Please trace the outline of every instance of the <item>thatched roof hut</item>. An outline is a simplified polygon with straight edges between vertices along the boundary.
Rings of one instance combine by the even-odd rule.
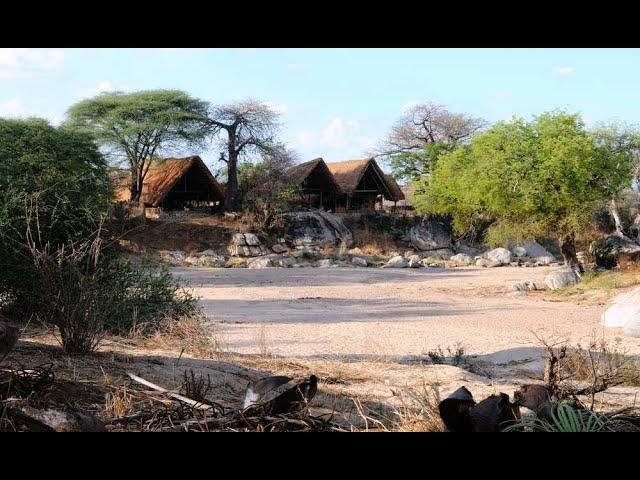
[[[292,180],[300,187],[301,194],[305,203],[330,208],[334,208],[336,198],[341,192],[339,186],[331,172],[322,158],[316,158],[316,159],[297,165],[291,168],[287,172]]]
[[[191,156],[184,158],[169,158],[152,163],[143,182],[141,201],[148,207],[164,207],[168,209],[180,208],[186,205],[203,203],[220,202],[225,199],[225,192],[199,156]],[[129,181],[129,173],[116,178],[116,196],[119,201],[126,201],[130,200]]]
[[[404,195],[395,182],[388,178],[380,168],[374,158],[367,158],[326,164],[335,178],[345,199],[344,205],[347,209],[358,208],[373,208],[381,195],[386,200],[395,201],[403,199]]]

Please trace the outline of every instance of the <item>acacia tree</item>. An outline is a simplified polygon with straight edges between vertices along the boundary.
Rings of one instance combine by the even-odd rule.
[[[491,218],[493,222],[487,231],[487,242],[494,245],[513,241],[532,239],[543,236],[552,236],[558,239],[563,257],[568,265],[580,268],[575,249],[576,238],[589,230],[595,212],[607,204],[616,192],[627,185],[630,180],[629,158],[625,151],[615,151],[598,141],[596,135],[587,131],[579,115],[555,112],[542,114],[529,123],[519,119],[497,124],[484,133],[478,135],[467,144],[458,146],[454,151],[441,157],[431,174],[428,187],[418,198],[417,211],[452,214],[455,229],[461,234],[478,218]]]
[[[126,163],[131,173],[131,200],[135,202],[139,201],[144,180],[153,161],[160,156],[200,142],[206,135],[205,120],[208,106],[206,102],[193,98],[186,93],[178,90],[153,90],[130,93],[115,92],[104,93],[96,97],[78,102],[68,110],[68,125],[92,132],[99,143],[109,150],[109,154]]]
[[[414,105],[406,110],[393,126],[389,134],[381,143],[377,150],[376,154],[389,160],[394,174],[399,177],[416,180],[428,174],[435,160],[442,154],[452,150],[458,143],[466,141],[485,126],[486,121],[468,115],[450,112],[443,106],[434,102],[428,102]]]
[[[209,114],[208,122],[211,134],[218,142],[221,151],[219,159],[227,165],[227,196],[225,205],[226,211],[242,211],[242,196],[238,186],[238,162],[250,154],[274,155],[282,149],[282,145],[277,142],[276,137],[279,129],[278,114],[266,104],[250,99],[244,101],[213,107]]]

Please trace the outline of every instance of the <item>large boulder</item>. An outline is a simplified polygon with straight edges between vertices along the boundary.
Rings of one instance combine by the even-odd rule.
[[[409,266],[409,262],[402,256],[398,255],[398,256],[393,257],[384,265],[380,268],[406,268]]]
[[[549,289],[554,290],[577,284],[581,279],[575,269],[567,266],[551,271],[545,278],[545,282]]]
[[[589,251],[594,258],[597,266],[609,269],[614,268],[618,265],[621,258],[626,257],[634,261],[640,259],[640,245],[626,237],[616,235],[612,235],[595,241],[590,246]]]
[[[425,251],[444,249],[453,249],[453,244],[451,224],[449,220],[441,217],[425,217],[420,223],[410,229],[409,234],[411,245],[420,250]]]
[[[320,246],[339,245],[348,248],[353,247],[353,236],[351,231],[345,225],[340,217],[320,210],[315,211],[291,212],[280,214],[279,216],[283,221],[286,234],[290,242],[297,246],[315,247]]]
[[[503,265],[509,265],[511,262],[511,252],[504,248],[496,248],[485,253],[485,258],[490,262],[494,264]]]
[[[625,327],[629,326],[629,331],[634,331],[636,334],[640,334],[640,286],[628,292],[616,296],[613,300],[611,304],[603,314],[602,319],[603,325],[607,327]]]

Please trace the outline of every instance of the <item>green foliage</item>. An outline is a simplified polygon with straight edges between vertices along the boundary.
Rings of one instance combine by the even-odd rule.
[[[111,333],[122,334],[148,334],[164,328],[168,322],[176,321],[182,317],[196,317],[199,310],[197,299],[193,296],[171,275],[166,266],[154,267],[149,264],[137,266],[125,261],[111,261],[101,269],[100,282],[104,289],[110,291],[113,298],[107,308],[109,313],[103,327]]]
[[[193,98],[184,92],[177,90],[153,90],[129,93],[111,92],[78,102],[68,110],[68,125],[78,130],[91,133],[99,144],[118,160],[125,160],[129,167],[134,180],[132,184],[132,199],[137,200],[150,163],[160,156],[177,150],[187,145],[197,144],[203,140],[208,130],[206,118],[208,107],[206,102]]]
[[[559,112],[541,114],[529,123],[519,119],[500,123],[440,158],[429,179],[426,188],[419,189],[416,208],[421,213],[451,214],[456,232],[462,233],[488,219],[493,221],[487,232],[488,244],[503,244],[507,241],[533,238],[541,236],[580,235],[586,231],[595,212],[631,179],[628,151],[617,151],[598,141],[597,135],[586,130],[580,116]]]
[[[283,211],[291,200],[297,196],[298,187],[286,173],[286,167],[266,161],[256,163],[245,162],[238,166],[238,172],[239,190],[243,199],[245,210],[252,212],[259,211],[267,206],[275,212]]]
[[[417,181],[428,176],[440,156],[451,151],[455,148],[455,144],[442,141],[426,143],[423,150],[418,152],[406,152],[390,155],[390,166],[394,177],[408,180]]]
[[[100,216],[107,212],[112,191],[103,157],[94,145],[90,136],[64,128],[54,128],[45,121],[37,119],[21,120],[10,120],[0,119],[0,292],[14,296],[20,291],[29,293],[32,277],[32,258],[26,247],[28,231],[36,246],[43,247],[48,244],[54,248],[67,242],[85,238],[97,228]]]

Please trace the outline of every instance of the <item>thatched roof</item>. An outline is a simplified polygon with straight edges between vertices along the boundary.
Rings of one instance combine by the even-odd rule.
[[[364,159],[351,160],[345,161],[328,163],[327,166],[335,178],[343,193],[350,196],[354,193],[368,168],[371,167],[383,184],[385,198],[391,200],[404,198],[404,196],[395,182],[391,183],[384,173],[380,168],[374,158],[366,158]]]
[[[291,167],[287,172],[296,184],[302,185],[307,180],[315,180],[309,177],[315,176],[316,183],[320,182],[326,184],[327,190],[331,190],[335,192],[340,192],[340,188],[331,172],[322,158],[316,158],[316,159]]]
[[[222,200],[226,197],[223,189],[199,156],[191,156],[184,158],[169,158],[152,163],[143,182],[143,187],[141,197],[141,201],[146,205],[157,207],[176,184],[192,167],[198,168],[203,176],[208,180],[213,191],[218,194],[218,200]],[[115,180],[116,186],[116,198],[120,201],[128,201],[130,198],[129,183],[129,175],[121,175]]]
[[[405,199],[405,195],[402,188],[396,182],[392,175],[386,174],[384,176],[393,194],[392,201],[399,201]]]

